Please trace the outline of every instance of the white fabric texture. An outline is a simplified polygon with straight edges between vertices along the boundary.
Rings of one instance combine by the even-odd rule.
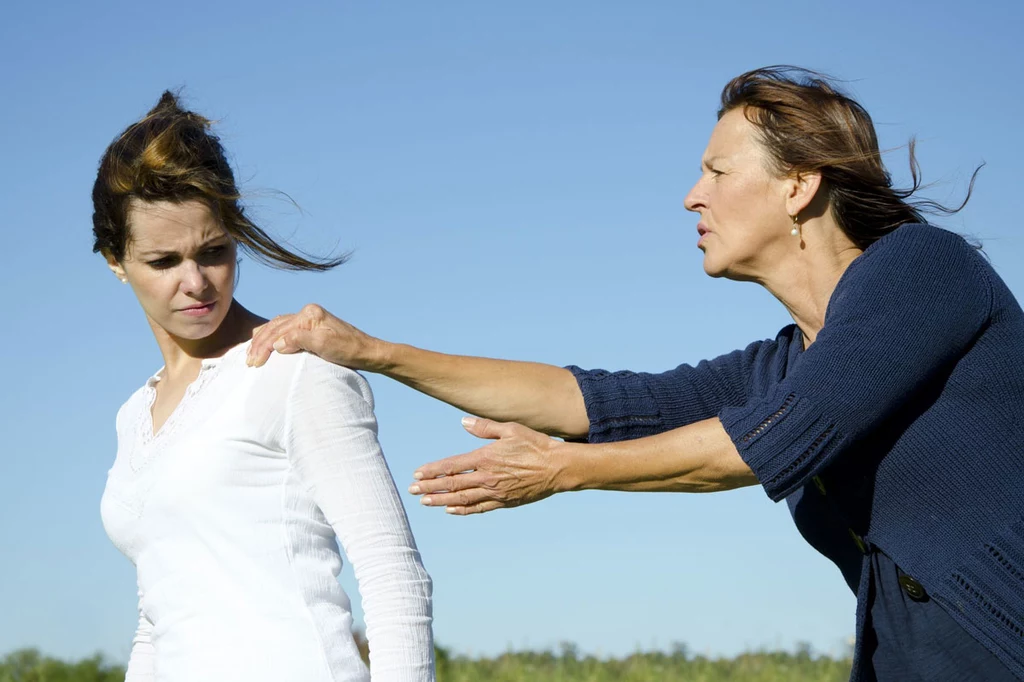
[[[121,407],[117,417],[118,450],[101,503],[103,523],[111,540],[137,567],[140,617],[126,676],[126,682],[367,682],[372,677],[360,658],[353,638],[350,602],[336,579],[341,567],[338,540],[352,563],[363,601],[373,682],[421,682],[434,680],[430,578],[423,567],[403,507],[379,445],[371,391],[363,376],[308,354],[274,355],[262,368],[247,367],[243,343],[219,358],[203,361],[200,374],[162,428],[153,435],[151,409],[159,372]]]

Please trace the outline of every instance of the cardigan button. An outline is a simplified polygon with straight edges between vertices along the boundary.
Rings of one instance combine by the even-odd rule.
[[[926,591],[920,583],[910,576],[905,574],[899,576],[898,581],[901,586],[908,597],[915,601],[925,601],[928,597]]]
[[[848,532],[861,553],[866,555],[870,553],[867,544],[863,538],[851,528],[848,528]]]

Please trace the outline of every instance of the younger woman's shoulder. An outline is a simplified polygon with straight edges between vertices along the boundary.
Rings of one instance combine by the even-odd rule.
[[[262,370],[267,380],[277,385],[287,393],[295,391],[316,391],[335,395],[340,398],[346,397],[363,399],[373,405],[372,391],[366,379],[359,373],[353,370],[327,361],[311,353],[303,352],[288,354],[280,354],[275,352],[258,371]]]

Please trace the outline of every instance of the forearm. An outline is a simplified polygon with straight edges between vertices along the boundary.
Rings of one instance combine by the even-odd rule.
[[[257,329],[247,354],[247,364],[260,367],[274,351],[285,354],[307,351],[331,363],[353,369],[383,374],[467,412],[499,421],[515,421],[552,436],[580,438],[588,435],[590,426],[583,395],[572,372],[549,365],[443,354],[385,341],[369,335],[332,315],[319,306],[311,304],[295,315],[280,316]]]
[[[400,344],[387,344],[381,352],[376,371],[471,414],[502,422],[517,422],[548,435],[570,438],[585,438],[590,428],[583,396],[573,375],[566,369],[546,364],[443,354]]]
[[[657,435],[628,441],[600,444],[585,444],[567,443],[558,446],[560,457],[559,487],[563,490],[600,489],[604,490],[682,492],[715,492],[753,485],[759,482],[740,456],[717,417],[698,422]]]
[[[425,682],[434,680],[432,620],[432,586],[409,534],[377,532],[373,537],[374,546],[381,537],[386,544],[381,547],[353,547],[361,559],[356,572],[363,607],[374,682]]]

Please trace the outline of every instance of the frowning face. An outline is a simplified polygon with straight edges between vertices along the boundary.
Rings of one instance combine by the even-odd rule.
[[[130,239],[123,261],[118,262],[108,255],[108,264],[118,277],[130,283],[150,322],[173,337],[189,340],[199,340],[212,335],[224,320],[233,298],[236,267],[236,244],[206,204],[199,201],[172,202],[168,201],[144,202],[136,200],[130,206],[128,220]]]

